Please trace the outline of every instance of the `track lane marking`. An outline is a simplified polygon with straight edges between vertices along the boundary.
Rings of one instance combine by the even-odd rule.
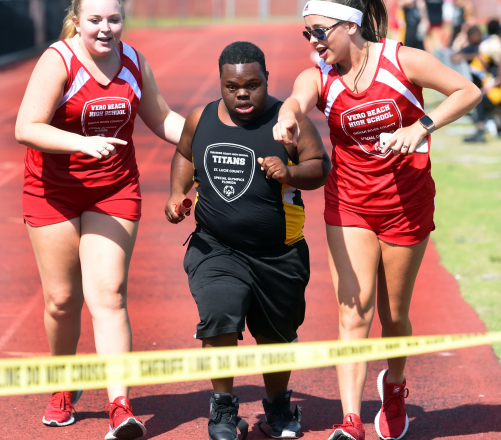
[[[31,299],[23,308],[22,311],[10,326],[4,333],[0,338],[0,353],[12,337],[21,326],[31,312],[38,304],[42,299],[42,293],[40,288],[35,295]]]
[[[5,185],[11,180],[24,170],[24,165],[16,164],[16,165],[12,167],[10,171],[7,172],[4,176],[0,178],[0,187],[4,186]]]

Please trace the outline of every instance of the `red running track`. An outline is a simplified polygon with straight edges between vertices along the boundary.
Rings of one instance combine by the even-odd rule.
[[[183,243],[193,229],[193,218],[177,226],[166,223],[162,209],[168,196],[170,161],[175,147],[162,144],[138,121],[135,139],[140,170],[144,212],[130,272],[129,307],[136,351],[199,347],[194,337],[197,314],[182,266],[184,252]],[[153,66],[161,91],[172,108],[186,116],[191,109],[219,97],[217,59],[225,45],[237,39],[251,41],[259,45],[267,55],[271,93],[283,99],[287,96],[298,73],[311,65],[308,45],[304,42],[299,25],[229,26],[166,30],[132,30],[124,39],[144,53]],[[43,304],[38,273],[22,217],[21,196],[24,147],[17,145],[13,134],[16,114],[35,61],[30,60],[0,71],[0,256],[0,357],[46,356],[49,350],[43,328]],[[408,439],[501,439],[501,368],[490,346],[413,357],[408,360],[407,376],[410,393],[407,404],[410,421]],[[195,382],[132,388],[131,397],[135,413],[144,419],[149,433],[147,438],[192,440],[205,439],[210,381]],[[0,439],[102,439],[107,431],[106,395],[104,390],[85,392],[77,407],[77,424],[64,428],[47,428],[40,423],[49,395],[35,395],[0,398]],[[485,326],[461,297],[455,280],[440,264],[435,248],[430,244],[417,282],[411,313],[415,335],[485,331]],[[312,274],[307,293],[307,317],[298,334],[301,341],[336,340],[338,319],[327,263],[323,216],[323,191],[304,192],[307,216],[305,234],[311,250]],[[342,421],[342,414],[334,367],[293,373],[291,384],[295,399],[303,407],[305,440],[326,439],[331,425]],[[241,399],[241,414],[251,425],[250,440],[265,438],[257,429],[256,422],[264,418],[261,403],[264,390],[260,376],[236,378],[236,393]],[[385,361],[370,363],[362,417],[370,440],[377,440],[372,421],[380,406],[375,380]],[[95,351],[89,314],[85,309],[79,353],[91,353]],[[322,133],[325,145],[330,149],[324,117],[319,111],[312,115]],[[379,337],[380,329],[376,319],[370,336]],[[247,333],[245,343],[252,343]]]

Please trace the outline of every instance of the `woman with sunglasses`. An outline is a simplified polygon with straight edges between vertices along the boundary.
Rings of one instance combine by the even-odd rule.
[[[304,9],[305,27],[304,35],[318,53],[321,59],[317,66],[301,73],[295,83],[291,97],[285,101],[274,129],[275,140],[286,145],[295,142],[299,123],[315,105],[326,115],[333,145],[332,169],[325,187],[325,216],[331,273],[339,308],[339,337],[343,340],[367,338],[375,310],[376,296],[383,338],[412,335],[409,310],[414,284],[433,225],[435,187],[430,172],[430,159],[426,148],[431,132],[450,123],[474,108],[481,98],[479,89],[457,73],[447,68],[426,52],[406,47],[386,38],[387,15],[383,0],[308,1]],[[376,431],[382,439],[401,439],[407,431],[408,423],[404,400],[408,394],[404,373],[406,358],[388,359],[388,367],[379,374],[377,386],[383,404],[375,420]],[[365,432],[360,419],[361,402],[367,371],[367,363],[338,365],[337,371],[344,416],[343,423],[334,427],[329,439],[364,440]],[[425,116],[422,87],[433,88],[449,97],[435,109]],[[381,133],[393,134],[387,142],[380,142]]]
[[[75,355],[80,334],[81,310],[85,299],[92,317],[96,349],[99,354],[116,354],[130,351],[132,346],[131,329],[126,305],[128,272],[141,215],[141,196],[133,140],[134,121],[137,114],[159,138],[177,145],[184,125],[184,119],[170,110],[158,90],[150,65],[142,55],[120,40],[123,28],[124,8],[122,0],[73,0],[64,23],[61,39],[42,55],[32,75],[18,115],[16,130],[17,141],[28,146],[23,197],[24,217],[40,273],[45,301],[45,327],[52,355]],[[133,415],[126,386],[114,385],[108,388],[110,424],[106,439],[133,439],[146,434],[144,423]],[[54,390],[42,421],[45,425],[57,427],[66,426],[76,421],[71,410],[82,392],[72,390]]]

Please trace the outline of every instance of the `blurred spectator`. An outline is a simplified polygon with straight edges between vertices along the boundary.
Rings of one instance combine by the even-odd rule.
[[[467,40],[465,45],[459,49],[459,51],[451,56],[452,62],[457,63],[461,61],[466,61],[470,64],[478,56],[479,52],[479,47],[483,39],[483,35],[480,28],[477,26],[471,26],[466,33]],[[478,87],[482,86],[480,79],[477,77],[473,79],[473,80]]]
[[[399,0],[399,7],[403,10],[406,26],[404,44],[406,46],[424,50],[424,40],[429,24],[426,8],[425,0]]]
[[[453,4],[452,19],[452,33],[450,41],[451,46],[458,35],[461,31],[465,23],[471,24],[474,19],[475,15],[475,11],[474,6],[471,0],[454,0]]]
[[[426,50],[432,54],[437,49],[444,46],[443,14],[444,0],[425,0],[429,24],[428,37],[426,41]]]
[[[489,37],[481,43],[478,48],[478,56],[474,57],[470,62],[471,70],[474,78],[478,83],[483,93],[483,100],[476,108],[474,112],[474,119],[476,123],[477,130],[476,134],[469,138],[465,138],[465,142],[485,142],[484,134],[486,122],[492,120],[495,122],[489,124],[495,126],[494,133],[501,131],[501,73],[500,69],[501,63],[501,29],[499,21],[496,19],[489,22],[487,28]]]

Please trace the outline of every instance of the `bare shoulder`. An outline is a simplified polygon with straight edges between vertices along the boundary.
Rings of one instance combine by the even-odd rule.
[[[407,77],[413,82],[415,78],[419,77],[421,72],[425,69],[427,70],[441,64],[434,56],[422,50],[404,46],[400,46],[398,53],[398,57],[403,70]]]
[[[312,67],[305,70],[299,74],[296,81],[313,81],[318,82],[319,78],[319,71],[317,67]]]
[[[185,126],[187,130],[194,132],[196,129],[200,120],[202,114],[206,107],[206,105],[204,105],[194,109],[188,116],[186,120]]]
[[[63,83],[68,79],[68,75],[65,63],[61,55],[55,49],[47,49],[42,55],[37,63],[32,76],[41,79],[49,79],[52,81]]]

